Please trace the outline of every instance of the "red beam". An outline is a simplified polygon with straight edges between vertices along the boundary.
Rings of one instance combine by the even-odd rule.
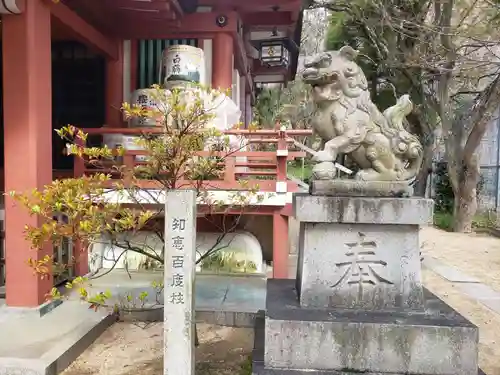
[[[151,24],[151,22],[160,22],[169,27],[179,27],[180,23],[175,13],[170,11],[168,12],[134,12],[127,10],[114,10],[113,13],[113,17],[117,17],[115,20],[116,23],[115,28],[120,25],[135,25],[144,23],[145,24]]]
[[[51,1],[47,3],[50,4],[51,12],[52,16],[57,19],[72,31],[78,39],[92,48],[114,60],[118,59],[118,50],[116,45],[113,41],[102,34],[96,29],[84,20],[68,7],[61,3],[54,3]]]
[[[117,134],[130,135],[153,134],[159,134],[165,131],[159,127],[129,128],[120,128],[102,127],[100,128],[82,128],[81,130],[85,133],[90,135],[99,134]],[[267,129],[260,130],[238,129],[224,130],[224,134],[229,135],[243,135],[248,137],[267,136],[278,136],[281,130]],[[312,135],[312,129],[292,129],[285,132],[285,136],[303,136]]]
[[[228,208],[222,213],[213,213],[219,215],[258,215],[267,216],[275,214],[273,213],[278,213],[282,211],[283,207],[281,206],[275,206],[253,205],[247,205],[240,208],[242,209],[234,208]],[[198,205],[198,213],[204,213],[209,214],[211,209],[214,207]]]
[[[186,189],[191,188],[194,186],[201,189],[206,190],[249,190],[258,188],[258,192],[276,192],[276,180],[271,180],[249,179],[245,181],[245,185],[243,189],[237,182],[225,181],[221,180],[217,181],[208,181],[200,184],[196,181],[185,181],[187,182],[178,181],[176,188],[181,189],[185,188]],[[134,186],[143,189],[163,189],[164,187],[161,182],[150,180],[138,180],[134,182]],[[115,187],[116,182],[124,181],[122,180],[110,180],[103,185],[107,185],[111,188]],[[290,182],[289,187],[294,183]],[[292,191],[293,187],[288,190]],[[96,172],[100,172],[98,169]],[[89,172],[85,173],[89,175]]]
[[[105,35],[112,35],[113,24],[109,22],[109,17],[105,16],[109,13],[109,10],[103,11],[102,7],[89,7],[88,1],[80,0],[71,0],[70,4],[71,6],[68,5],[68,1],[62,3],[69,6],[70,8],[72,10],[87,22],[94,26],[96,29]],[[45,0],[48,1],[53,1],[51,0]]]
[[[278,6],[282,9],[293,9],[297,8],[300,9],[302,3],[301,0],[272,0],[274,1],[266,0],[238,1],[232,0],[200,0],[199,5],[202,6],[210,6],[222,8],[239,9],[249,9],[264,8],[264,10],[272,11],[273,6]]]
[[[105,3],[107,7],[116,10],[127,8],[133,11],[171,11],[171,4],[167,1],[147,1],[125,0],[101,0],[100,3]],[[97,6],[95,3],[99,2],[93,2],[96,5],[88,4],[91,6]]]
[[[104,0],[104,4],[107,14],[117,14],[121,17],[127,18],[123,21],[133,25],[138,22],[144,21],[157,20],[161,21],[170,20],[176,20],[177,18],[176,9],[168,2],[163,0],[161,1],[153,1],[149,2],[130,0],[122,0],[118,2],[115,0]],[[92,4],[86,5],[92,7]],[[94,9],[97,6],[93,5]]]
[[[237,27],[238,13],[231,11],[226,12],[218,12],[196,13],[186,15],[175,24],[159,20],[151,21],[143,20],[132,25],[128,23],[122,23],[121,27],[117,30],[117,34],[124,39],[159,39],[168,38],[174,36],[178,38],[186,38],[187,36],[204,37],[209,37],[208,35],[221,32],[232,33],[237,31]],[[217,25],[216,20],[219,15],[226,15],[228,22],[223,28]]]
[[[242,20],[245,25],[250,27],[255,26],[269,26],[290,25],[295,23],[292,18],[292,12],[286,11],[288,12],[259,12],[245,13],[241,15]]]

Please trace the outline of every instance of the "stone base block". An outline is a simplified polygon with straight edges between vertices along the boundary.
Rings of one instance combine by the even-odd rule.
[[[391,308],[422,310],[424,306],[421,278],[421,264],[419,250],[419,227],[415,225],[351,224],[323,223],[300,223],[299,262],[296,280],[300,298],[302,307],[328,308],[356,308],[368,310],[377,310]]]
[[[333,179],[331,180],[316,180],[311,182],[310,191],[312,195],[325,196],[342,196],[365,197],[410,197],[413,193],[413,188],[409,185],[407,181],[367,181],[347,179]]]
[[[415,225],[427,225],[432,224],[433,214],[433,200],[420,198],[374,198],[370,197],[328,196],[315,196],[305,193],[294,193],[293,198],[294,216],[297,221],[313,223],[339,223],[347,224],[351,223],[364,224],[392,224]]]
[[[264,310],[255,320],[255,326],[254,347],[252,355],[252,375],[359,375],[360,371],[350,371],[349,369],[335,370],[323,370],[301,369],[290,369],[266,367],[264,363],[265,326]],[[362,372],[363,375],[412,375],[414,374],[402,373],[392,373],[370,372]],[[477,375],[486,375],[482,370],[478,369]],[[418,374],[421,375],[430,375],[428,374]]]
[[[431,293],[425,290],[425,312],[420,313],[397,310],[377,311],[366,311],[350,309],[323,310],[301,307],[298,302],[292,280],[269,280],[268,285],[265,324],[265,337],[264,364],[266,368],[290,369],[374,373],[444,375],[476,375],[478,366],[478,328]]]
[[[415,198],[378,198],[313,196],[296,194],[294,198],[296,220],[300,220],[299,241],[299,254],[297,274],[297,285],[301,306],[315,308],[356,308],[368,310],[377,310],[389,308],[415,309],[423,309],[423,296],[421,282],[421,266],[419,250],[419,225],[432,219],[432,201]]]

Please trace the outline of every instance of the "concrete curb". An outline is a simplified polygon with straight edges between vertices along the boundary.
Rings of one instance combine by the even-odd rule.
[[[196,321],[199,323],[203,322],[203,323],[240,328],[253,328],[255,325],[255,321],[257,312],[245,311],[247,312],[229,311],[225,311],[221,310],[217,311],[200,308],[198,308],[196,312]],[[130,311],[120,314],[120,319],[124,321],[159,322],[164,322],[163,307],[156,307],[149,310],[138,311]]]
[[[39,359],[23,358],[0,358],[0,375],[56,375],[65,369],[84,351],[110,326],[116,321],[116,316],[112,315],[103,315],[99,321],[82,322],[82,326],[78,327],[74,332],[58,342],[54,347],[42,355]]]

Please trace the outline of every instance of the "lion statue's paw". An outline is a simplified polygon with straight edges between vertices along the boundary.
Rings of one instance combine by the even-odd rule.
[[[329,152],[325,150],[320,150],[322,151],[318,151],[313,157],[312,160],[315,162],[321,162],[319,163],[326,162],[334,162],[335,160],[335,155],[333,155]]]
[[[321,162],[315,165],[314,166],[312,170],[312,176],[314,180],[331,180],[335,178],[337,170],[333,162],[325,161],[327,162]]]

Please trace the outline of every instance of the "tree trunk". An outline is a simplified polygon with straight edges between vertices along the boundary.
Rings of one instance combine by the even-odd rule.
[[[431,172],[431,170],[423,166],[422,167],[417,177],[414,187],[414,196],[421,197],[426,197],[427,188],[428,182],[428,178]]]
[[[453,232],[472,233],[472,228],[473,218],[478,206],[477,201],[476,188],[471,189],[469,188],[460,189],[459,194],[455,196],[454,205],[454,215]]]
[[[475,104],[474,109],[469,117],[469,123],[473,124],[464,146],[462,154],[462,158],[456,158],[455,167],[461,168],[457,182],[454,186],[455,199],[454,208],[454,231],[459,232],[471,232],[473,217],[478,207],[477,196],[477,187],[480,177],[480,171],[477,153],[477,150],[489,124],[494,118],[500,97],[500,76],[497,76],[493,82],[482,93],[480,97]],[[452,170],[449,163],[449,171]],[[450,172],[450,182],[452,176]],[[465,128],[462,124],[461,129]]]
[[[454,206],[454,217],[453,232],[472,233],[472,227],[473,219],[478,207],[477,194],[477,187],[480,176],[480,172],[476,155],[470,155],[465,161],[462,173],[462,178],[457,190],[455,193]]]
[[[417,176],[416,182],[414,186],[414,196],[425,197],[427,186],[428,178],[432,170],[432,164],[434,152],[434,143],[424,143],[423,148],[423,159],[421,168],[419,173]]]

